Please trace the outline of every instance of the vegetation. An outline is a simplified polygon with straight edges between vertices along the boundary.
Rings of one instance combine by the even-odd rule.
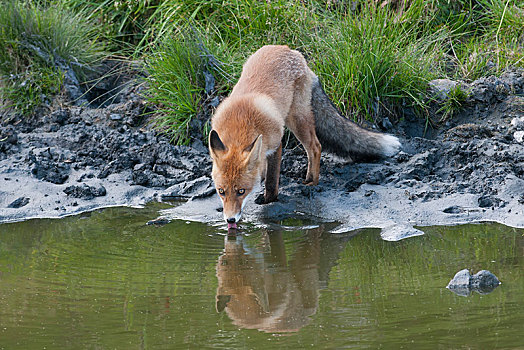
[[[420,17],[423,10],[422,3],[417,3],[401,13],[367,4],[358,14],[353,14],[335,19],[329,26],[330,33],[316,42],[313,63],[313,68],[324,82],[328,93],[341,110],[356,117],[362,115],[371,120],[380,115],[396,114],[395,109],[411,106],[424,107],[424,94],[428,81],[437,76],[440,69],[435,63],[443,60],[446,32],[441,29],[432,31],[423,24],[414,25],[413,21]]]
[[[189,27],[186,32],[180,35],[177,40],[168,40],[156,50],[147,56],[145,62],[149,74],[147,78],[149,88],[147,94],[148,100],[158,106],[155,111],[154,122],[157,128],[166,132],[172,136],[174,141],[178,143],[187,143],[191,122],[203,108],[202,101],[206,93],[206,76],[211,77],[221,73],[220,64],[212,53],[208,51],[206,47],[219,48],[219,45],[205,45],[202,41],[205,37],[195,30],[191,32]],[[208,87],[210,94],[213,87]]]
[[[83,72],[96,64],[102,56],[102,43],[97,41],[97,31],[83,17],[82,12],[72,14],[60,7],[50,7],[44,8],[34,3],[24,4],[17,2],[0,2],[1,9],[0,14],[0,87],[1,98],[7,100],[7,106],[16,113],[25,114],[31,114],[33,110],[51,96],[60,92],[65,75],[69,70],[81,79]]]
[[[445,121],[461,110],[463,106],[466,102],[469,96],[469,92],[462,88],[460,84],[456,84],[447,94],[447,98],[443,101],[440,107],[437,112],[441,114],[441,121]]]
[[[353,118],[402,117],[402,110],[409,108],[422,115],[426,112],[428,81],[435,78],[449,78],[468,82],[483,76],[501,73],[510,66],[524,66],[524,2],[516,0],[361,0],[353,2],[330,0],[321,1],[197,0],[30,0],[12,5],[0,2],[5,9],[0,16],[2,34],[0,59],[3,91],[3,96],[22,112],[28,100],[40,103],[37,96],[52,94],[61,89],[60,70],[25,43],[26,27],[31,28],[33,22],[48,22],[38,29],[55,28],[48,43],[62,47],[64,42],[69,43],[60,54],[69,62],[80,62],[87,67],[94,63],[102,46],[108,47],[111,54],[142,61],[147,74],[147,98],[157,107],[154,115],[155,125],[171,134],[176,143],[188,143],[192,120],[198,119],[198,127],[205,128],[209,112],[209,102],[228,93],[240,73],[243,61],[260,46],[267,44],[286,44],[304,53],[314,71],[319,75],[328,93],[346,116]],[[206,90],[205,74],[214,76],[214,84]],[[458,109],[461,103],[452,100],[443,110]],[[55,55],[55,46],[43,45],[38,41],[37,49],[41,47]],[[29,88],[17,89],[24,81],[32,81]],[[64,11],[71,11],[73,15],[57,16]],[[47,34],[42,32],[38,38],[48,38]],[[465,95],[457,95],[459,102]],[[22,14],[13,17],[13,11]],[[16,26],[9,21],[19,21]]]

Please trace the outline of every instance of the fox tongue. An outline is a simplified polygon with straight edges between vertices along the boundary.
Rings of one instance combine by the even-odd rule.
[[[237,227],[236,223],[228,223],[228,229],[236,229]]]

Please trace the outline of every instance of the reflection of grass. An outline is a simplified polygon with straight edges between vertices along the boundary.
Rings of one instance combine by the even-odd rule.
[[[159,206],[144,209],[114,208],[58,220],[34,220],[0,226],[0,307],[2,311],[2,346],[32,348],[43,346],[69,348],[73,344],[82,347],[119,348],[123,343],[164,345],[168,348],[186,347],[190,344],[205,348],[227,341],[230,347],[252,347],[268,343],[267,334],[238,329],[225,315],[215,311],[216,275],[217,260],[224,248],[224,237],[216,234],[216,229],[205,224],[174,222],[162,227],[144,226],[146,222],[157,214]],[[499,298],[511,298],[510,294],[497,290],[487,297],[458,298],[444,288],[453,274],[464,267],[472,270],[489,269],[511,288],[522,281],[522,231],[494,224],[423,228],[427,235],[399,242],[380,241],[377,230],[366,230],[348,240],[342,235],[323,234],[319,239],[322,246],[318,271],[334,262],[334,257],[342,249],[336,265],[331,270],[327,287],[320,290],[319,306],[311,324],[291,337],[271,338],[279,348],[308,344],[328,344],[334,348],[361,341],[367,344],[400,342],[407,337],[423,338],[432,332],[427,328],[444,324],[438,331],[446,328],[452,317],[467,319],[468,312],[494,309],[487,323],[466,323],[474,331],[505,317],[507,303]],[[316,234],[315,230],[293,230],[282,233],[288,260],[294,259],[299,251],[308,256],[307,236]],[[269,255],[270,247],[261,229],[244,237],[245,245]],[[34,321],[46,323],[46,331],[27,337],[22,336]],[[301,225],[305,222],[288,220],[287,225]]]
[[[523,306],[515,294],[524,287],[524,277],[522,267],[524,263],[521,246],[524,242],[520,236],[523,229],[513,229],[497,224],[447,226],[421,228],[427,235],[398,242],[385,242],[380,240],[378,230],[370,230],[351,239],[331,272],[328,291],[322,294],[319,314],[328,313],[326,317],[319,317],[325,330],[345,323],[347,331],[354,330],[360,344],[377,344],[389,344],[393,349],[408,343],[415,344],[421,348],[432,348],[433,339],[438,339],[439,346],[450,348],[463,344],[477,348],[496,347],[497,342],[505,343],[509,347],[516,346],[517,342],[513,337],[512,327],[507,328],[494,326],[502,324],[515,324],[519,319],[513,315]],[[482,296],[475,293],[469,298],[457,296],[444,288],[455,273],[467,267],[473,273],[487,268],[500,278],[503,284],[488,296]],[[488,327],[496,327],[500,332],[496,339],[480,335],[474,341],[467,334],[480,334]],[[516,306],[507,301],[512,296]],[[503,290],[505,285],[512,291]],[[342,342],[332,346],[342,346]],[[338,311],[329,313],[331,309]]]
[[[425,288],[428,283],[437,288],[445,287],[454,274],[464,268],[470,268],[473,274],[482,269],[490,269],[503,280],[507,267],[512,266],[511,260],[519,255],[518,229],[513,229],[497,224],[472,224],[446,227],[426,227],[422,228],[426,235],[394,243],[382,241],[371,231],[353,238],[341,255],[337,269],[332,271],[333,288],[342,289],[357,285],[366,290],[369,298],[373,297],[386,298],[389,291],[399,288],[416,291]]]

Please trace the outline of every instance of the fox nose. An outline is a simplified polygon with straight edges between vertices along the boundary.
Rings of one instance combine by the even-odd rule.
[[[228,218],[226,221],[228,222],[226,223],[235,223],[236,221],[237,220],[233,217],[232,218]]]

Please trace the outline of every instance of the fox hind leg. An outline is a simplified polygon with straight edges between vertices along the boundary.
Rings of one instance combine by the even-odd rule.
[[[314,117],[312,112],[308,112],[305,118],[293,118],[296,123],[291,123],[287,126],[293,133],[304,147],[306,151],[308,160],[308,165],[306,177],[303,184],[310,185],[317,185],[319,181],[321,149],[321,145],[316,135],[315,128]]]

